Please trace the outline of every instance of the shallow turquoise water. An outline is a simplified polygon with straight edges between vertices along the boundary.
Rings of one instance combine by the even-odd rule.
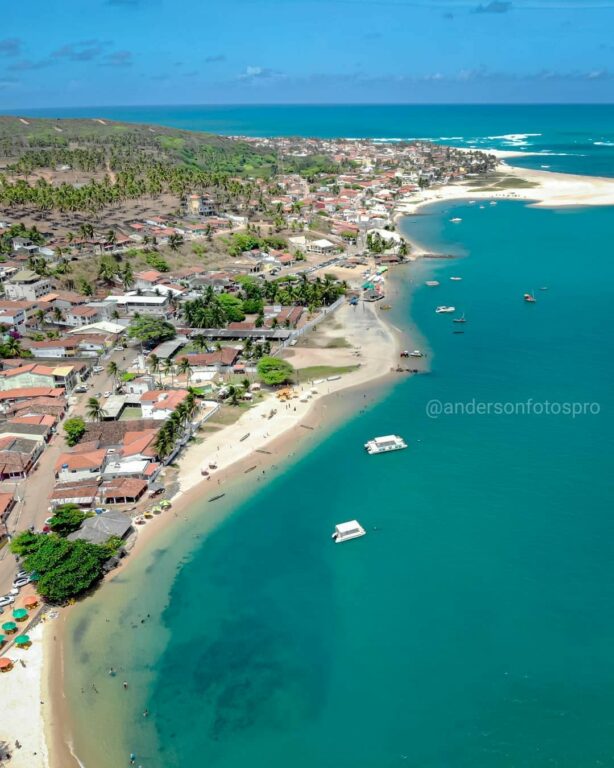
[[[426,768],[614,765],[614,602],[612,489],[614,359],[610,331],[614,266],[611,256],[612,209],[542,210],[507,201],[496,206],[440,205],[403,223],[408,235],[433,247],[465,255],[461,259],[424,264],[396,273],[405,286],[391,313],[396,323],[410,323],[404,294],[416,282],[411,315],[429,342],[431,374],[399,381],[380,403],[368,406],[266,486],[254,490],[201,541],[176,536],[159,560],[135,561],[112,599],[80,608],[87,629],[71,633],[72,675],[103,674],[109,657],[135,681],[125,702],[106,679],[100,683],[110,705],[96,723],[108,733],[123,721],[125,753],[134,748],[144,768],[207,765],[215,768],[345,766],[375,768],[404,764]],[[429,401],[527,402],[598,403],[599,415],[449,416],[431,420],[424,411]],[[391,432],[401,433],[411,445],[408,451],[380,457],[366,457],[361,447],[367,438]],[[370,531],[367,536],[339,547],[329,540],[335,523],[355,517]],[[447,303],[466,313],[465,334],[454,336],[450,316],[434,314],[434,306]],[[81,718],[93,716],[99,703],[89,696],[80,698]],[[104,651],[89,655],[94,636],[104,637]],[[422,286],[430,271],[442,282],[436,290]],[[524,304],[522,294],[535,288],[537,304]],[[138,615],[148,611],[152,619],[139,627]],[[104,762],[86,762],[87,768],[107,768]]]

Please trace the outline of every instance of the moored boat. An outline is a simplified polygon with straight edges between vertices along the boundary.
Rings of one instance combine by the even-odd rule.
[[[439,314],[444,313],[451,313],[455,311],[455,307],[442,305],[436,308],[435,312]]]
[[[532,293],[525,293],[523,297],[523,298],[526,303],[536,303],[536,299]]]
[[[357,520],[353,520],[343,523],[337,524],[331,538],[337,543],[341,543],[348,540],[363,536],[367,533]]]
[[[377,437],[367,442],[364,446],[370,456],[371,455],[400,450],[404,449],[408,447],[405,441],[399,435],[386,435],[388,436]]]

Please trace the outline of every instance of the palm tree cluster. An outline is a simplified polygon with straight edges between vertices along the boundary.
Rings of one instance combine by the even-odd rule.
[[[347,289],[347,283],[338,281],[333,275],[327,274],[323,278],[317,277],[311,282],[306,274],[302,274],[297,282],[286,278],[258,283],[251,281],[245,282],[239,297],[243,303],[242,307],[245,314],[253,313],[253,308],[258,307],[260,318],[265,301],[286,306],[292,305],[309,307],[311,310],[334,303]],[[183,304],[181,310],[186,323],[190,328],[224,328],[232,318],[220,297],[210,285],[203,291],[203,295]],[[234,310],[241,309],[241,304],[234,306]]]
[[[158,433],[154,445],[159,458],[164,459],[171,454],[177,442],[183,438],[186,434],[186,426],[192,419],[198,408],[198,404],[194,392],[190,391],[182,403],[177,407],[166,421]]]

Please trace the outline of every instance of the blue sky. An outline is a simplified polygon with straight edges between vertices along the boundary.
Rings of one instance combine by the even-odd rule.
[[[0,33],[0,109],[64,106],[232,103],[495,102],[614,102],[614,0],[339,0],[94,0],[61,0],[60,4],[31,0],[27,3],[4,3]]]

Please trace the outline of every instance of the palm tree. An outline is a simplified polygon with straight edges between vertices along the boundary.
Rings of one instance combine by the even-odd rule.
[[[174,365],[171,359],[167,358],[164,362],[163,367],[163,371],[165,375],[171,375],[171,387],[174,386]]]
[[[182,357],[179,363],[178,369],[178,373],[186,375],[187,384],[189,385],[192,373],[192,366],[187,357]]]
[[[159,458],[162,459],[169,455],[173,448],[174,442],[166,423],[163,428],[158,433],[154,445]]]
[[[116,386],[119,373],[119,368],[116,362],[110,361],[107,367],[107,373],[113,377],[114,390]]]
[[[202,353],[204,351],[209,351],[207,339],[203,334],[199,334],[192,337],[192,342],[194,346],[198,351]]]
[[[86,411],[88,417],[91,421],[98,422],[102,421],[107,415],[107,413],[99,401],[96,397],[90,397],[87,402]]]
[[[161,368],[161,363],[159,358],[155,353],[151,353],[147,360],[147,364],[150,371],[153,375],[160,374]],[[159,385],[162,386],[161,378],[159,378]]]
[[[168,244],[172,251],[177,251],[182,244],[183,244],[184,240],[183,236],[179,234],[171,234],[168,239]]]

